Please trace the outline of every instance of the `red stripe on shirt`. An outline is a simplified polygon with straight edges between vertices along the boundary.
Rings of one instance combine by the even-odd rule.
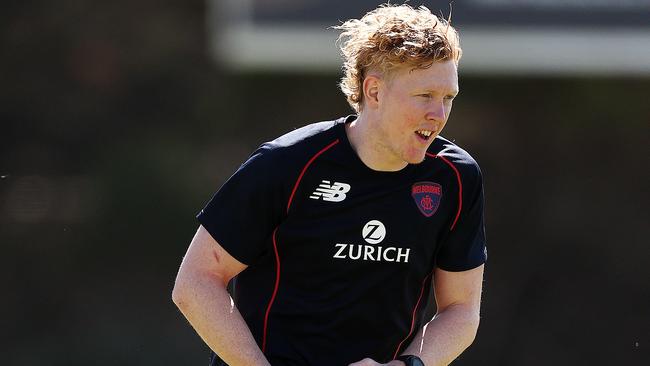
[[[273,233],[272,240],[273,238],[273,246],[276,264],[276,276],[274,288],[271,298],[267,306],[264,318],[262,341],[262,352],[265,353],[266,351],[269,317],[271,309],[278,292],[281,270],[281,264],[277,240],[277,232],[278,228],[276,227]],[[295,183],[287,205],[287,214],[289,210],[294,196],[305,173],[314,160],[339,142],[341,140],[337,139],[329,144],[314,155],[305,165]]]
[[[405,338],[400,342],[395,351],[393,358],[394,359],[398,356],[401,348],[403,344],[411,335],[414,329],[415,321],[417,310],[421,302],[427,280],[431,275],[431,273],[425,277],[423,281],[418,299],[412,313],[412,319],[410,328],[409,332]]]
[[[339,139],[337,139],[328,145],[313,156],[306,164],[303,168],[297,180],[296,181],[291,194],[288,201],[287,208],[287,214],[290,207],[294,196],[301,181],[306,171],[313,161],[323,153],[338,143],[339,143]]]
[[[265,313],[263,329],[262,350],[263,354],[266,350],[266,344],[267,336],[268,322],[270,311],[276,297],[278,290],[279,286],[280,274],[280,258],[277,246],[276,236],[277,228],[273,231],[273,246],[275,255],[276,263],[276,278],[273,292]]]
[[[429,153],[426,153],[426,155],[435,158],[439,158],[443,161],[453,169],[456,175],[458,183],[459,188],[458,193],[458,208],[457,213],[453,222],[450,228],[450,231],[453,230],[459,218],[462,208],[462,183],[460,174],[458,170],[453,163],[451,163],[448,159],[443,156]]]

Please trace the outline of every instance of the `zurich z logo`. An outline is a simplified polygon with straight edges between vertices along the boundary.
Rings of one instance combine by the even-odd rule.
[[[329,180],[323,180],[316,190],[310,195],[310,199],[315,199],[317,200],[321,198],[325,201],[335,202],[339,202],[343,201],[346,197],[346,193],[350,192],[351,186],[345,183],[335,182],[331,185]]]
[[[371,244],[377,244],[381,242],[385,238],[386,234],[386,229],[383,223],[377,220],[371,220],[365,225],[362,231],[362,235],[365,241]]]

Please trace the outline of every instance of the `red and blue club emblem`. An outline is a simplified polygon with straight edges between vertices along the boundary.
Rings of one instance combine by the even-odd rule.
[[[439,206],[442,194],[442,188],[440,184],[432,182],[418,182],[413,185],[412,188],[411,194],[420,212],[427,217],[431,217],[437,210]]]

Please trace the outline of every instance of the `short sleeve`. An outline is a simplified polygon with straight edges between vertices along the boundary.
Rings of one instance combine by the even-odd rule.
[[[271,150],[263,145],[234,173],[214,195],[204,208],[197,214],[197,219],[218,243],[231,255],[242,263],[250,265],[271,250],[271,238],[273,231],[279,224],[283,216],[282,204],[284,191],[282,187],[281,174],[277,160]]]
[[[482,176],[479,167],[475,165],[461,170],[462,198],[461,212],[456,223],[443,240],[436,261],[438,267],[447,271],[463,271],[475,268],[486,262],[487,255],[484,214],[484,197]]]

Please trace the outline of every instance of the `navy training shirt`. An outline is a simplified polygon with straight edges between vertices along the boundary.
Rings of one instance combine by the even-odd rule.
[[[197,217],[202,225],[229,254],[249,267],[235,278],[233,296],[236,304],[261,349],[273,366],[316,365],[345,365],[369,357],[383,363],[392,359],[407,347],[416,333],[430,319],[423,319],[435,266],[447,271],[463,271],[478,267],[486,261],[482,176],[477,164],[468,153],[444,138],[436,137],[423,163],[409,165],[397,172],[374,171],[364,164],[350,145],[344,128],[356,115],[334,121],[315,123],[293,131],[261,146],[218,191]]]

